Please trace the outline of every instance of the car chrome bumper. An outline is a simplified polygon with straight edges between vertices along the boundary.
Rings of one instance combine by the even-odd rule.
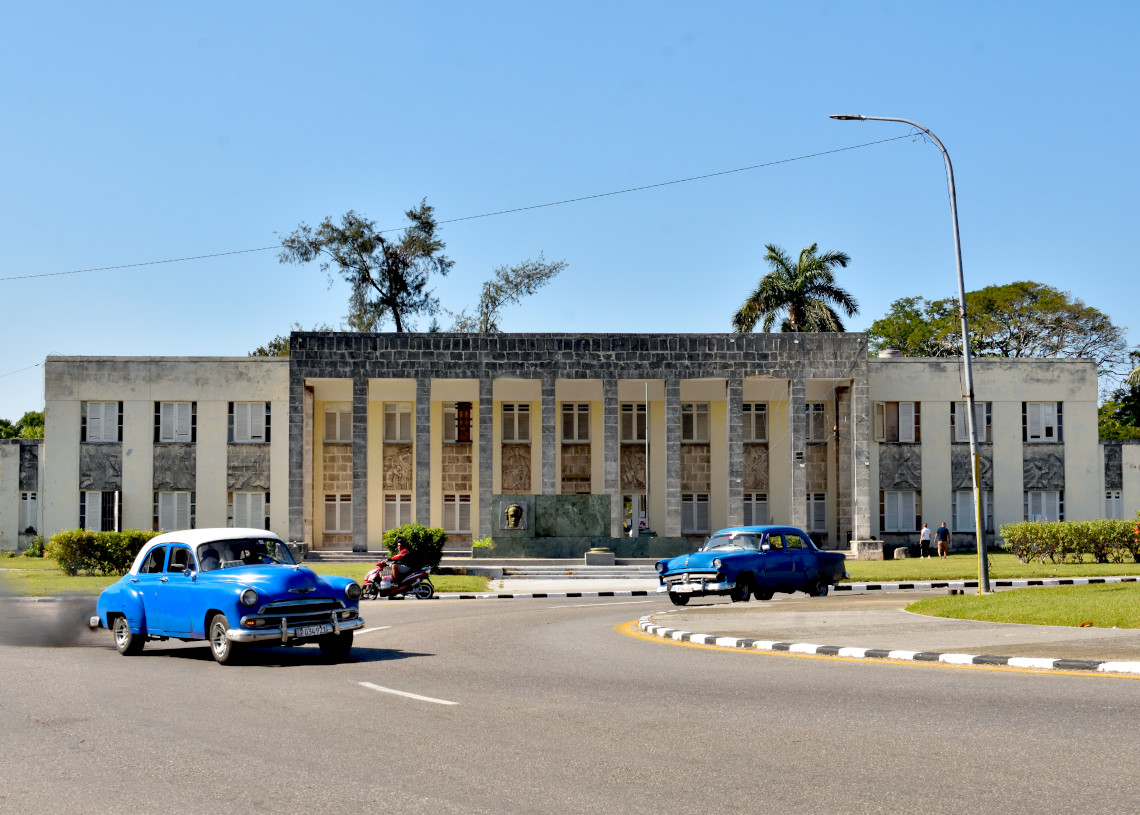
[[[244,628],[227,630],[227,639],[232,642],[242,643],[257,642],[275,640],[283,643],[298,639],[313,640],[328,634],[338,634],[358,629],[364,627],[364,620],[358,616],[354,618],[342,621],[334,617],[324,625],[331,625],[332,630],[322,635],[299,637],[298,632],[300,628],[306,628],[319,623],[289,626],[284,619],[280,627],[258,629]]]
[[[91,629],[96,629],[101,627],[101,618],[96,615],[92,615],[89,619],[88,624]]]
[[[677,583],[659,586],[656,591],[659,593],[666,593],[670,592],[679,594],[692,593],[716,593],[730,591],[735,588],[736,582],[698,582]]]

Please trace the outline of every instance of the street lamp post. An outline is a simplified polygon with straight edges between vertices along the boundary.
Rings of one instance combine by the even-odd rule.
[[[954,179],[951,161],[947,151],[942,143],[928,128],[907,119],[858,115],[831,115],[830,118],[843,121],[879,121],[903,123],[922,131],[936,144],[944,157],[948,179],[958,283],[958,294],[963,345],[963,361],[966,395],[967,413],[973,482],[973,494],[978,554],[979,582],[979,594],[989,593],[990,586],[980,479],[980,466],[969,335]]]

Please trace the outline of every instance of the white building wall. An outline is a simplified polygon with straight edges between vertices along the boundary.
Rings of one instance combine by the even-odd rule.
[[[19,529],[20,492],[19,483],[20,449],[17,444],[0,444],[0,550],[15,550],[18,546],[18,536],[23,530]]]

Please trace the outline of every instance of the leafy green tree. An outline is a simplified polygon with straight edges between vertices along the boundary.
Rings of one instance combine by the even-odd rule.
[[[27,439],[44,438],[44,431],[45,427],[44,412],[40,411],[28,411],[18,420],[14,423],[6,419],[0,419],[0,438],[22,438]]]
[[[548,283],[568,265],[565,261],[546,262],[541,252],[537,259],[524,261],[513,267],[500,266],[494,270],[494,279],[484,282],[474,314],[468,315],[466,309],[458,313],[450,313],[454,319],[452,331],[463,332],[496,333],[500,331],[500,311],[508,304],[516,304]]]
[[[446,276],[454,264],[443,253],[446,244],[438,237],[434,209],[424,201],[404,214],[411,222],[396,241],[387,240],[376,228],[375,222],[350,211],[344,214],[338,224],[327,218],[314,230],[303,223],[282,241],[281,262],[303,264],[320,258],[320,268],[329,275],[330,287],[336,273],[349,283],[351,290],[346,321],[354,331],[375,331],[391,318],[398,333],[414,328],[414,316],[431,316],[439,311],[439,302],[427,285],[432,274]]]
[[[857,299],[835,283],[834,268],[848,266],[851,257],[842,252],[817,253],[818,243],[805,247],[794,264],[788,255],[779,247],[769,244],[764,260],[771,270],[761,278],[757,287],[732,318],[733,329],[738,332],[751,332],[761,320],[763,330],[767,333],[782,316],[781,331],[804,332],[842,332],[845,328],[836,307],[850,317],[858,311]]]
[[[1140,439],[1140,382],[1134,382],[1131,376],[1108,396],[1098,410],[1100,439]],[[1131,363],[1140,362],[1140,348],[1130,353]]]
[[[1123,330],[1112,323],[1108,316],[1067,293],[1044,284],[1028,281],[1019,281],[1010,284],[989,286],[966,294],[972,353],[978,356],[1021,358],[1087,358],[1095,360],[1102,375],[1119,375],[1126,358]],[[933,301],[911,296],[896,300],[886,316],[874,322],[867,333],[872,352],[894,347],[909,356],[956,356],[961,354],[960,320],[956,296]]]

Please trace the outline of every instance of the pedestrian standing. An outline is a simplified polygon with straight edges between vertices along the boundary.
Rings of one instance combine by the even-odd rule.
[[[948,548],[950,540],[950,534],[945,522],[943,522],[936,532],[936,537],[938,557],[943,558],[947,557],[948,553]]]
[[[930,553],[931,533],[927,523],[923,523],[920,535],[920,558],[928,558]]]

